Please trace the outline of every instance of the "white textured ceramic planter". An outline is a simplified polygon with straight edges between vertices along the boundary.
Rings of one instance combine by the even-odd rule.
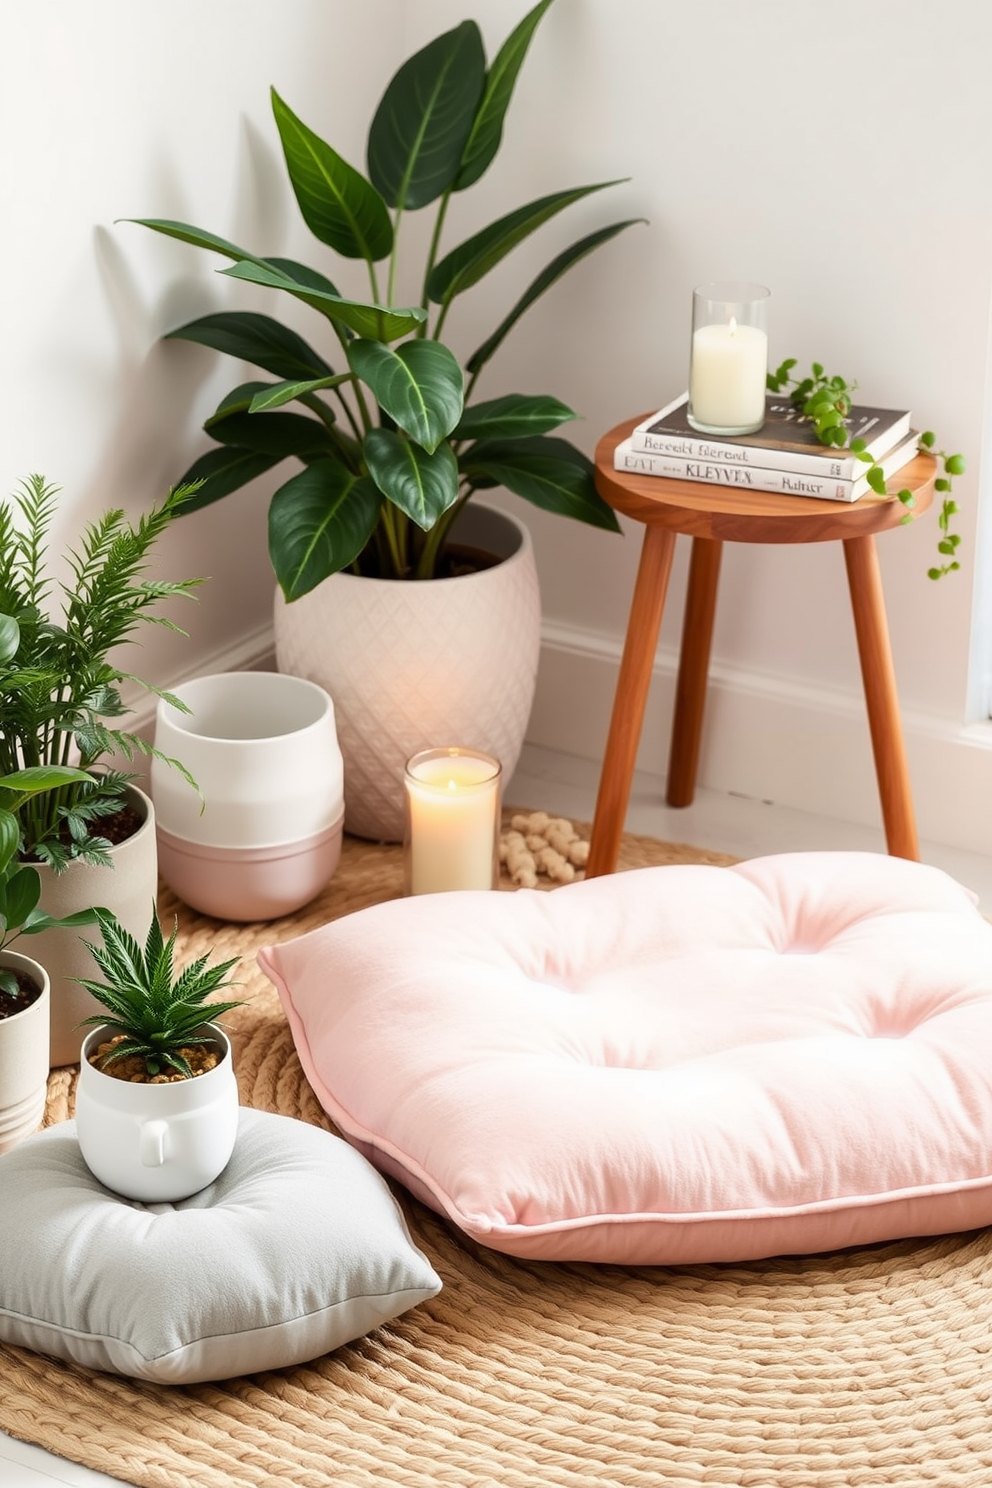
[[[203,1189],[223,1171],[235,1147],[239,1115],[238,1092],[229,1039],[216,1024],[207,1024],[201,1032],[223,1049],[223,1057],[214,1069],[192,1079],[158,1085],[121,1081],[91,1066],[86,1055],[109,1036],[105,1028],[93,1028],[84,1040],[76,1101],[76,1131],[84,1161],[102,1184],[124,1197],[145,1202],[175,1202]]]
[[[27,955],[4,949],[0,954],[0,967],[25,973],[42,987],[41,996],[27,1008],[12,1017],[0,1020],[0,1153],[7,1151],[38,1128],[42,1120],[46,1101],[49,1066],[49,1032],[50,988],[48,975],[43,967]]]
[[[165,755],[179,759],[197,780],[199,797],[175,770],[156,758],[151,771],[161,874],[181,900],[202,912],[231,921],[267,920],[291,913],[315,897],[332,876],[340,856],[344,809],[342,759],[336,736],[334,706],[326,691],[314,681],[274,672],[244,671],[201,677],[172,689],[191,711],[186,714],[162,699],[157,710],[155,744]]]
[[[150,797],[130,783],[126,788],[129,802],[144,817],[142,827],[130,838],[110,848],[111,868],[74,861],[58,876],[45,865],[37,865],[42,882],[40,908],[59,918],[96,906],[106,906],[143,945],[158,892],[158,867],[154,813]],[[94,998],[70,978],[92,978],[98,973],[84,940],[99,942],[97,926],[78,928],[56,927],[31,937],[31,953],[45,966],[51,981],[50,1062],[53,1067],[78,1062],[85,1031],[78,1026],[82,1020],[102,1011]]]
[[[280,670],[315,680],[333,696],[344,766],[346,831],[375,840],[401,842],[404,828],[404,767],[408,758],[424,749],[460,744],[499,758],[506,781],[516,767],[532,705],[540,650],[540,591],[529,531],[513,516],[474,500],[467,505],[454,531],[457,540],[499,555],[499,564],[474,574],[427,581],[392,581],[337,574],[289,605],[277,591],[275,607],[276,655]]]

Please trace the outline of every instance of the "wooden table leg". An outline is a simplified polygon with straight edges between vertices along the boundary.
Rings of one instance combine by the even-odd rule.
[[[674,552],[675,534],[664,527],[648,525],[645,529],[601,775],[586,871],[587,878],[613,872],[616,868],[634,768]]]
[[[905,747],[898,702],[894,669],[877,553],[873,535],[844,539],[843,545],[888,853],[912,860],[919,860],[918,840]]]
[[[702,729],[718,582],[723,545],[721,540],[693,538],[674,708],[666,796],[667,803],[675,808],[690,805],[694,796]]]

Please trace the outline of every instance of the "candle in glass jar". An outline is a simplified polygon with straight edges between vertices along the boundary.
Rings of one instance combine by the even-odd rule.
[[[694,291],[687,417],[692,426],[704,432],[732,435],[752,432],[761,427],[765,417],[768,350],[767,321],[768,290],[759,285],[734,281],[707,285]]]
[[[497,882],[501,763],[487,754],[458,747],[422,751],[407,762],[405,774],[406,816],[406,893],[417,894],[466,889],[492,889]]]

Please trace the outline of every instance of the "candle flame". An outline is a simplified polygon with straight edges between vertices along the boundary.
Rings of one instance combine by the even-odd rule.
[[[729,323],[729,334],[732,336],[736,335],[737,323],[735,316],[731,316]]]
[[[449,791],[453,791],[457,788],[455,779],[449,779],[448,783],[448,787]]]

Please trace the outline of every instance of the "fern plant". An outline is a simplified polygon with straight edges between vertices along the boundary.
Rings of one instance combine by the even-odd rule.
[[[103,1026],[122,1037],[102,1059],[101,1068],[135,1056],[143,1059],[150,1078],[170,1070],[187,1079],[194,1074],[182,1050],[193,1042],[203,1042],[203,1025],[242,1005],[244,1000],[206,1003],[211,994],[231,984],[228,976],[239,957],[208,966],[209,955],[202,956],[176,975],[173,962],[179,922],[166,941],[154,904],[144,949],[109,910],[96,910],[103,945],[85,942],[106,981],[76,978],[108,1012],[90,1017],[78,1026]]]
[[[122,809],[126,774],[109,769],[96,776],[92,767],[109,759],[154,753],[152,746],[116,723],[126,713],[119,687],[128,680],[186,710],[181,702],[122,669],[109,654],[147,622],[186,634],[170,620],[153,612],[162,599],[189,594],[200,579],[171,582],[143,578],[151,548],[191,494],[190,487],[178,487],[134,525],[116,508],[86,527],[80,546],[66,553],[72,581],[61,584],[61,616],[53,615],[53,585],[49,570],[48,534],[55,512],[58,489],[34,474],[0,508],[0,774],[27,768],[75,766],[86,775],[25,800],[19,814],[22,858],[48,863],[58,873],[74,858],[106,864],[111,843],[103,831],[104,822]],[[190,779],[179,761],[170,762]]]

